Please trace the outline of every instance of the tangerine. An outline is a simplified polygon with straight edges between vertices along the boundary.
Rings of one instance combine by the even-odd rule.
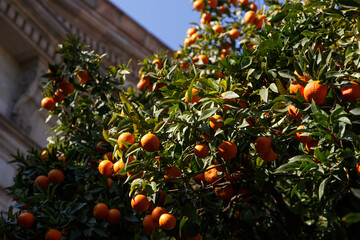
[[[222,127],[224,125],[223,118],[219,115],[215,115],[211,117],[210,116],[210,120],[209,124],[212,129],[217,130],[217,129]]]
[[[191,102],[186,91],[185,95],[185,101],[188,103],[193,103],[191,104],[198,103],[201,99],[202,98],[196,95],[196,94],[200,92],[198,89],[194,88],[192,90],[192,98]]]
[[[49,111],[53,110],[55,108],[55,104],[56,104],[53,98],[48,97],[44,97],[46,98],[43,98],[41,102],[41,106],[45,109]]]
[[[90,79],[90,75],[89,75],[88,71],[84,70],[85,71],[80,71],[76,73],[80,83],[86,84]]]
[[[174,228],[176,225],[176,220],[175,216],[169,213],[165,213],[161,215],[159,219],[159,226],[166,230],[170,230]]]
[[[106,220],[108,223],[113,225],[118,223],[120,221],[121,217],[121,212],[117,209],[110,209],[108,212],[107,217],[106,215]]]
[[[113,163],[111,161],[107,160],[103,160],[99,163],[98,167],[100,174],[104,176],[110,176],[113,172]]]
[[[255,142],[255,148],[257,152],[261,154],[265,154],[269,152],[271,148],[271,140],[269,138],[265,137],[258,137]]]
[[[145,151],[149,152],[153,152],[157,151],[160,145],[160,142],[157,136],[153,134],[149,133],[147,134],[145,134],[141,139],[141,145]]]
[[[27,228],[31,228],[34,223],[35,219],[33,215],[34,214],[32,214],[28,212],[24,212],[19,215],[17,219],[17,224],[21,227],[26,229]]]
[[[134,135],[128,132],[124,132],[120,134],[118,138],[118,142],[119,148],[123,150],[127,150],[127,148],[123,143],[133,144],[135,143],[135,139]]]
[[[351,85],[341,87],[340,90],[342,93],[342,100],[345,102],[356,102],[359,97],[360,99],[360,85],[357,83],[353,81],[350,82]]]
[[[253,23],[255,19],[256,15],[254,11],[247,11],[244,16],[244,21],[249,24]]]
[[[199,158],[207,158],[205,157],[209,156],[209,151],[210,151],[209,147],[205,144],[197,144],[194,149],[194,154]]]
[[[228,199],[232,197],[234,193],[234,189],[232,185],[233,184],[229,184],[224,186],[216,187],[214,189],[215,195],[224,200]]]
[[[108,206],[104,203],[99,203],[97,204],[96,204],[93,210],[93,214],[96,219],[101,220],[107,217],[107,216],[109,212]]]
[[[59,184],[63,182],[64,180],[64,176],[63,172],[57,169],[52,169],[52,170],[48,172],[48,177],[51,183],[55,184]]]
[[[225,160],[229,160],[235,157],[237,152],[237,148],[235,144],[229,141],[226,141],[222,143],[218,146],[219,155]]]
[[[326,104],[326,99],[328,88],[328,86],[323,84],[319,84],[320,81],[312,81],[307,84],[304,89],[304,97],[306,101],[310,103],[314,100],[316,105],[322,105]]]
[[[50,229],[46,232],[45,236],[45,240],[60,240],[62,239],[62,235],[60,231],[56,229]]]
[[[142,194],[138,194],[134,196],[131,201],[131,205],[134,210],[138,212],[144,212],[149,208],[150,204],[150,203],[146,196]]]
[[[37,177],[34,182],[34,183],[35,188],[38,184],[40,186],[45,190],[46,190],[50,182],[49,178],[48,177],[44,175],[41,175]]]

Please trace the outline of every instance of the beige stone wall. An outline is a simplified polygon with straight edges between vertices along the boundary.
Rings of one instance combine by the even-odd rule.
[[[66,34],[76,34],[82,37],[83,44],[88,44],[100,54],[107,53],[104,64],[109,65],[126,64],[131,57],[133,63],[129,66],[134,70],[126,85],[135,86],[137,81],[138,60],[159,51],[169,49],[164,44],[106,0],[9,0],[0,0],[0,151],[0,210],[7,209],[10,203],[10,198],[6,197],[5,187],[12,185],[13,178],[16,172],[16,166],[7,163],[18,150],[24,154],[32,147],[40,148],[46,145],[47,136],[45,132],[53,126],[55,119],[45,124],[46,111],[40,111],[40,103],[42,98],[41,77],[47,70],[47,63],[59,61],[59,56],[55,54],[57,46],[62,40],[66,38]]]

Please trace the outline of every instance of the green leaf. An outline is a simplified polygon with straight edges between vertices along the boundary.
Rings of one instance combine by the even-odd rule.
[[[208,108],[210,109],[206,109],[201,115],[199,119],[199,121],[210,118],[212,116],[218,111],[218,108]]]
[[[165,123],[166,122],[162,121],[157,124],[156,125],[154,128],[154,133],[157,133],[161,131],[165,125]]]
[[[355,223],[360,222],[360,212],[358,213],[349,213],[345,215],[342,219],[342,221],[346,222],[347,223]]]
[[[360,108],[355,108],[351,110],[350,109],[350,113],[353,115],[360,115]]]
[[[242,58],[240,65],[241,63],[241,68],[243,69],[251,65],[252,63],[252,59],[254,58],[246,56],[244,58],[243,56],[243,60]]]
[[[276,23],[282,21],[287,15],[288,14],[284,12],[280,12],[278,13],[274,16],[274,17],[269,20],[269,22],[274,23]]]
[[[318,192],[319,198],[320,201],[324,193],[326,184],[328,182],[329,178],[327,178],[323,180],[320,184]]]
[[[331,71],[326,73],[325,72],[325,77],[328,78],[334,78],[341,77],[345,76],[345,74],[335,71]]]
[[[182,229],[184,225],[188,220],[188,217],[187,216],[183,216],[180,222],[179,227],[179,235],[181,236]]]
[[[339,3],[346,6],[351,7],[353,7],[360,8],[360,1],[358,0],[338,0]]]
[[[360,199],[360,189],[350,188],[352,189],[350,189],[354,196]]]
[[[265,88],[261,89],[260,88],[259,94],[262,100],[267,103],[268,101],[268,88],[263,89]]]
[[[281,79],[276,78],[276,82],[277,88],[281,95],[287,95],[287,92],[283,86],[280,80]]]

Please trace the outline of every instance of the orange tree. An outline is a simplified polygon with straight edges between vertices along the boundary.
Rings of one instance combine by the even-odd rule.
[[[318,1],[287,1],[283,4],[271,0],[261,9],[249,1],[209,1],[195,0],[193,8],[201,13],[200,24],[194,24],[187,32],[183,47],[174,53],[173,60],[162,53],[144,59],[139,75],[138,92],[133,88],[124,89],[125,78],[130,71],[126,66],[102,67],[101,57],[80,44],[78,38],[71,36],[61,46],[58,52],[63,55],[63,62],[49,66],[42,105],[58,122],[48,146],[42,153],[32,150],[28,156],[17,155],[14,160],[20,167],[13,186],[9,188],[9,193],[18,203],[8,211],[7,217],[0,220],[0,231],[5,238],[88,239],[147,239],[175,238],[182,239],[356,239],[359,234],[360,208],[359,204],[360,190],[359,136],[360,92],[358,68],[360,63],[359,44],[359,3],[350,0]]]

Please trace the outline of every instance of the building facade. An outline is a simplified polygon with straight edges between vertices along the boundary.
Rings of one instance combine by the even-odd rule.
[[[81,37],[83,43],[89,45],[100,54],[107,53],[104,61],[104,65],[112,65],[125,64],[132,58],[130,67],[133,71],[126,84],[136,86],[137,79],[138,61],[154,53],[169,48],[107,0],[19,0],[0,0],[0,139],[0,210],[6,210],[12,201],[6,194],[5,188],[11,185],[16,171],[16,166],[9,164],[12,155],[18,152],[25,153],[33,147],[40,148],[47,145],[46,132],[55,123],[51,121],[45,123],[46,111],[40,111],[40,104],[42,97],[42,75],[47,72],[47,64],[58,62],[60,57],[55,53],[58,45],[65,39],[67,34],[76,34]]]

